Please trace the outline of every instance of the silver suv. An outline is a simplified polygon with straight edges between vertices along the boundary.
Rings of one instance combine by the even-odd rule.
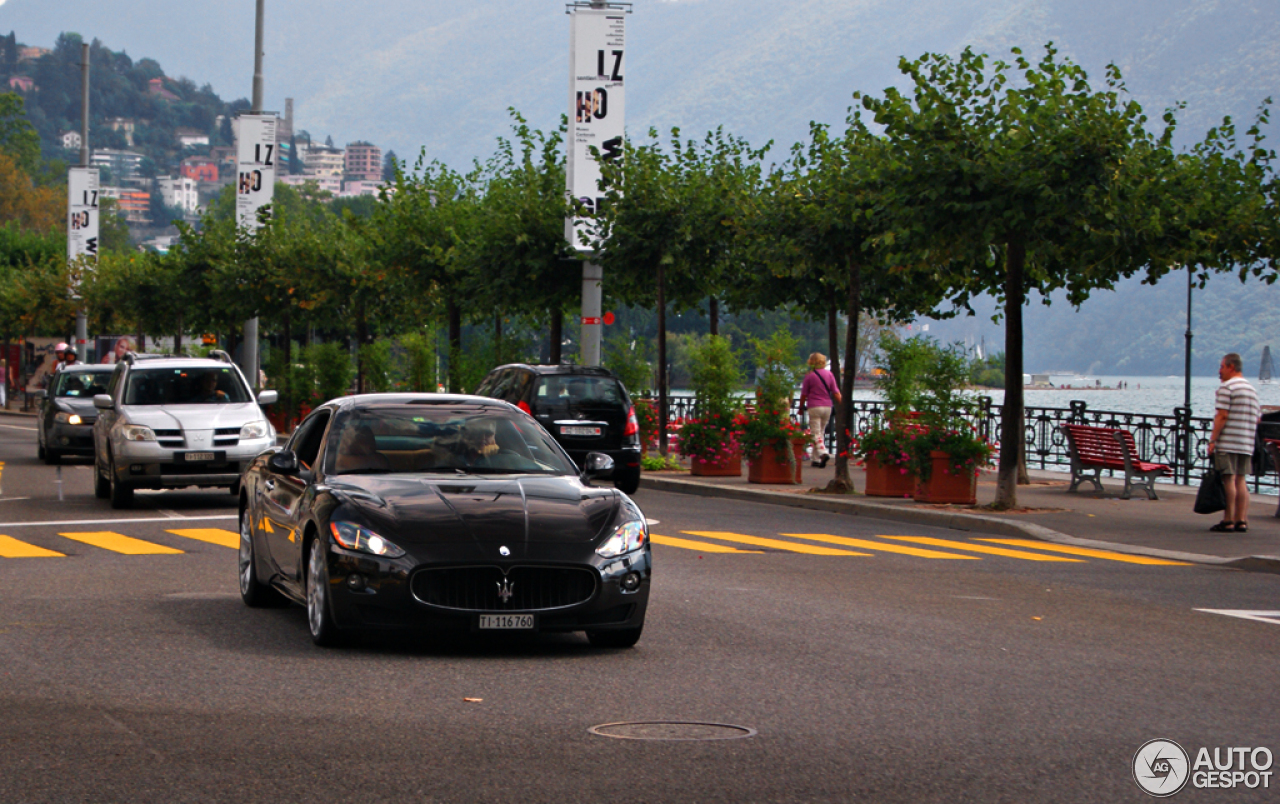
[[[93,428],[96,497],[110,500],[113,508],[129,507],[135,489],[166,489],[188,487],[226,487],[238,495],[241,470],[276,441],[276,432],[259,407],[277,401],[277,391],[262,391],[255,400],[243,376],[225,352],[214,351],[208,359],[129,353],[117,364],[106,393],[92,399],[100,412]]]

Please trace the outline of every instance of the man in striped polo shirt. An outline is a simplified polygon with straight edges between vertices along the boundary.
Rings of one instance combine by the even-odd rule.
[[[1242,360],[1238,353],[1229,353],[1220,361],[1219,376],[1222,382],[1216,393],[1216,413],[1208,450],[1216,466],[1223,474],[1226,502],[1223,520],[1209,529],[1215,532],[1248,532],[1249,495],[1247,485],[1247,475],[1250,469],[1256,433],[1261,411],[1256,390],[1242,376]]]

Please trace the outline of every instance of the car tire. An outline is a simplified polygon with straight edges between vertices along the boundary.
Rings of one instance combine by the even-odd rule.
[[[46,451],[43,443],[38,442],[38,459],[42,461],[46,461]]]
[[[47,448],[42,448],[41,451],[43,453],[42,458],[47,465],[56,465],[60,463],[62,455],[59,451]]]
[[[643,624],[634,628],[618,630],[598,631],[587,631],[587,637],[592,647],[603,648],[631,648],[637,643],[641,636],[643,629]]]
[[[613,483],[616,488],[627,494],[634,494],[640,486],[641,470],[639,466],[635,468],[620,466],[614,469],[613,478]]]
[[[112,458],[108,465],[108,475],[109,493],[112,509],[126,509],[132,507],[134,490],[132,486],[119,480]]]
[[[306,586],[306,606],[309,632],[315,645],[323,647],[334,647],[342,643],[340,631],[334,622],[331,611],[328,568],[324,544],[320,538],[315,538],[308,552]]]
[[[238,559],[239,586],[243,602],[251,608],[281,608],[289,605],[289,600],[277,590],[259,580],[256,567],[256,551],[252,536],[252,517],[246,507],[241,509],[239,519],[240,541]]]
[[[104,476],[95,457],[94,472],[94,487],[95,497],[99,499],[109,499],[111,493],[109,481]]]

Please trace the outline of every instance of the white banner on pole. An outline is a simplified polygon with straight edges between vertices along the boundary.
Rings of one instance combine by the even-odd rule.
[[[74,167],[68,170],[68,197],[67,258],[69,263],[88,261],[86,269],[97,263],[99,247],[100,195],[99,172],[97,168]],[[71,298],[79,299],[79,282],[76,278],[69,289]]]
[[[625,12],[620,10],[576,7],[571,16],[570,98],[567,168],[567,188],[572,198],[578,201],[586,215],[571,217],[566,223],[566,235],[572,246],[580,251],[593,252],[596,237],[590,219],[600,206],[603,194],[599,187],[600,167],[590,153],[592,147],[598,148],[602,160],[621,159],[624,131],[624,82]],[[580,235],[585,231],[592,242],[583,245]]]
[[[238,228],[250,233],[256,232],[259,227],[258,217],[260,209],[271,204],[273,200],[277,156],[276,151],[276,133],[277,119],[274,114],[242,114],[238,120],[238,135],[237,160],[238,166],[236,211]]]

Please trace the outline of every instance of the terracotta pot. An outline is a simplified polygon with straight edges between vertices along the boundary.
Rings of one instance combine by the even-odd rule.
[[[916,501],[922,502],[972,505],[976,503],[976,475],[972,472],[957,472],[953,470],[947,453],[933,450],[930,454],[932,466],[931,475],[927,481],[917,480],[914,494]]]
[[[790,469],[784,455],[780,455],[773,447],[767,444],[763,446],[761,456],[749,460],[748,482],[762,484],[800,484],[802,480],[802,471],[806,442],[800,441],[793,444],[795,459],[794,478],[790,473]]]
[[[886,464],[874,459],[868,459],[865,464],[866,474],[865,495],[879,497],[909,498],[915,495],[916,477],[909,470],[904,474],[899,466],[892,464]]]
[[[740,449],[735,449],[730,456],[719,462],[709,461],[705,463],[696,458],[690,458],[690,474],[696,476],[742,476],[742,457]]]

